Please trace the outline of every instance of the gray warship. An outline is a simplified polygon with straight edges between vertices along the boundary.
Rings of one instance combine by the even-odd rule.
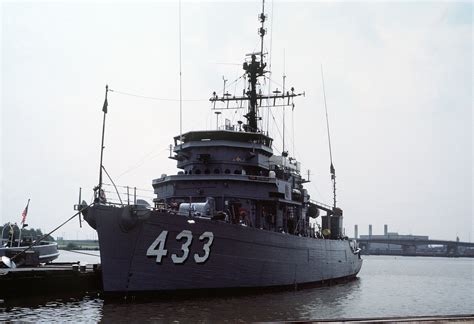
[[[267,95],[258,89],[259,81],[267,72],[263,47],[265,14],[263,5],[260,21],[259,34],[261,41],[261,51],[247,55],[242,67],[248,83],[241,96],[214,93],[210,99],[214,110],[217,103],[237,103],[247,111],[244,121],[232,126],[228,123],[219,129],[182,133],[174,138],[174,145],[170,157],[177,161],[178,174],[164,175],[151,181],[154,193],[153,206],[134,198],[133,203],[113,203],[104,198],[102,186],[102,159],[108,87],[103,111],[104,115],[99,183],[95,188],[94,201],[89,205],[84,202],[78,205],[86,222],[98,232],[104,292],[112,293],[148,292],[297,286],[347,280],[356,277],[361,268],[362,262],[357,244],[343,235],[343,211],[337,207],[335,198],[332,206],[313,201],[303,185],[310,180],[302,176],[299,163],[284,150],[280,156],[273,153],[273,139],[259,125],[259,110],[265,103],[275,106],[292,106],[294,98],[300,95],[292,88],[288,91],[275,91]],[[330,171],[335,193],[335,170],[331,161]],[[316,226],[316,217],[321,217],[321,226]]]

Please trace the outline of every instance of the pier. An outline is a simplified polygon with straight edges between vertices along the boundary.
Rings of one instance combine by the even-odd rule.
[[[101,270],[99,264],[85,265],[79,265],[79,263],[51,263],[37,267],[13,268],[0,268],[0,299],[4,299],[10,297],[31,297],[37,295],[67,293],[72,295],[80,293],[91,293],[100,292],[102,288]]]

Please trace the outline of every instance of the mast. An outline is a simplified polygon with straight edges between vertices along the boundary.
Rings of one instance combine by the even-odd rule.
[[[283,134],[282,143],[283,141],[282,155],[287,155],[287,152],[285,150],[285,135],[286,127],[285,123],[286,119],[286,115],[285,106],[283,108]],[[286,67],[285,51],[284,49],[283,56],[283,77],[282,92],[285,93],[285,84],[286,78],[285,69]]]
[[[321,63],[321,72],[323,91],[324,100],[326,116],[327,131],[328,137],[328,141],[330,157],[330,168],[331,178],[333,185],[333,207],[335,210],[336,206],[336,180],[335,169],[333,164],[331,143],[329,126],[328,115],[326,99],[325,90],[323,71],[323,68]]]
[[[258,111],[257,102],[257,93],[256,89],[257,83],[257,78],[263,75],[263,71],[266,64],[256,60],[256,55],[252,53],[250,65],[246,61],[243,66],[248,76],[249,82],[249,89],[246,93],[249,99],[249,104],[248,113],[244,116],[247,120],[248,124],[243,127],[248,132],[258,132],[257,115],[257,109]]]
[[[108,105],[107,97],[109,89],[108,90],[108,85],[106,85],[105,95],[105,99],[102,111],[103,111],[103,125],[102,130],[101,147],[100,162],[99,179],[99,183],[97,187],[96,198],[100,198],[101,194],[102,186],[102,180],[103,160],[104,143],[105,131],[105,124]]]
[[[263,41],[266,33],[265,24],[267,17],[265,14],[265,0],[262,0],[262,12],[258,17],[261,24],[258,30],[260,38],[260,52],[252,53],[246,56],[250,56],[250,60],[246,60],[243,65],[244,73],[243,79],[248,81],[248,88],[244,90],[241,96],[230,95],[225,89],[225,77],[224,80],[224,90],[221,97],[214,91],[210,100],[213,104],[212,110],[241,109],[243,101],[248,101],[248,112],[243,116],[247,119],[247,123],[242,126],[244,131],[252,133],[259,133],[264,131],[258,128],[258,121],[262,119],[258,115],[258,110],[259,106],[258,101],[260,101],[260,108],[267,107],[281,107],[290,106],[294,107],[293,98],[306,95],[303,93],[295,93],[293,86],[290,91],[282,92],[277,89],[271,93],[266,94],[257,93],[257,80],[269,71],[264,71],[267,65],[264,61],[265,54],[263,51]],[[273,103],[266,106],[262,106],[262,99],[273,99]],[[227,107],[223,108],[215,107],[218,101],[227,103]],[[229,107],[229,102],[237,103],[238,107]]]
[[[258,16],[261,24],[258,33],[260,37],[260,52],[246,54],[251,58],[243,63],[243,68],[245,72],[244,79],[248,80],[248,86],[247,91],[244,91],[242,96],[234,96],[224,91],[222,96],[218,96],[215,91],[209,100],[214,103],[214,110],[235,109],[239,109],[244,107],[229,107],[229,102],[234,102],[238,103],[244,101],[248,101],[248,112],[243,116],[247,119],[247,123],[243,125],[244,131],[248,132],[257,133],[263,131],[258,128],[258,122],[261,118],[258,115],[258,100],[260,100],[260,106],[263,99],[273,99],[273,104],[266,107],[276,107],[276,100],[281,100],[279,106],[293,106],[292,100],[294,97],[304,95],[304,93],[295,93],[293,88],[289,91],[283,92],[276,90],[272,94],[264,95],[257,92],[257,84],[258,78],[263,76],[269,71],[264,71],[267,65],[264,61],[265,54],[263,50],[264,38],[266,31],[264,24],[267,18],[264,11],[266,3],[262,0],[262,13]],[[227,108],[222,108],[215,107],[216,101],[227,102]],[[224,77],[224,87],[226,81]]]
[[[266,17],[264,13],[265,1],[266,0],[262,0],[262,12],[259,16],[261,24],[261,26],[259,30],[259,34],[261,38],[261,43],[260,58],[260,62],[264,63],[263,62],[263,53],[264,35],[266,34],[266,30],[264,27],[264,23],[266,19]]]

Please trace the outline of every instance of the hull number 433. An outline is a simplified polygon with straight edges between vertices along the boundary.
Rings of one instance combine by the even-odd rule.
[[[182,242],[181,249],[181,253],[177,254],[172,253],[171,258],[172,262],[176,264],[181,264],[185,262],[189,256],[189,249],[192,243],[193,235],[191,231],[187,230],[182,230],[176,237],[177,242]],[[148,256],[156,256],[156,263],[160,264],[163,257],[167,255],[169,251],[165,248],[168,232],[169,231],[163,230],[160,234],[149,247],[146,254]],[[205,241],[203,248],[203,252],[194,254],[193,256],[195,263],[204,263],[209,257],[211,251],[210,249],[213,242],[214,236],[212,232],[205,232],[199,237],[199,241]]]

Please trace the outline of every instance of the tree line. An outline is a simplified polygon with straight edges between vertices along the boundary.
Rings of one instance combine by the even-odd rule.
[[[21,230],[21,234],[22,240],[25,239],[30,239],[33,241],[40,238],[44,235],[41,229],[29,228],[26,227]],[[10,225],[7,223],[1,226],[0,227],[0,233],[3,233],[2,239],[9,239]],[[19,238],[20,231],[18,226],[13,226],[15,240]],[[42,240],[51,241],[55,241],[54,238],[49,235]]]

